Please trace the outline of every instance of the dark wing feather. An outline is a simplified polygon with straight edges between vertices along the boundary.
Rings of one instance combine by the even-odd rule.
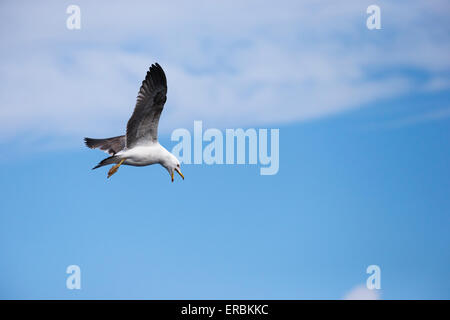
[[[140,88],[137,98],[136,106],[132,115],[127,124],[126,141],[127,148],[131,148],[139,144],[157,143],[157,134],[159,119],[165,103],[166,102],[167,84],[166,77],[163,70],[159,64],[155,63],[150,68]]]
[[[125,136],[118,136],[116,137],[101,139],[85,138],[85,144],[90,148],[95,149],[93,148],[98,148],[110,154],[110,155],[114,155],[125,148]]]

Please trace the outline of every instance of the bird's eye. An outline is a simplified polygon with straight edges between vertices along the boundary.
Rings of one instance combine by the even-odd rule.
[[[180,164],[177,164],[177,167],[180,167]]]

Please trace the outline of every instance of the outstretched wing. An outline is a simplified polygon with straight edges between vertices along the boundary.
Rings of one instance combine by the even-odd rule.
[[[159,119],[165,103],[166,102],[167,84],[166,77],[163,70],[159,64],[155,63],[150,68],[142,84],[137,97],[137,102],[133,113],[127,124],[126,141],[127,148],[131,148],[139,144],[149,144],[157,142],[157,134]]]
[[[125,136],[119,136],[115,137],[103,139],[84,138],[86,146],[92,149],[97,148],[106,152],[111,155],[115,155],[118,152],[124,149],[126,143]]]

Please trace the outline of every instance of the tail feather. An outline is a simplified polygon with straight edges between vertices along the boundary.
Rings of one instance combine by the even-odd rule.
[[[114,156],[109,157],[104,159],[100,162],[94,167],[91,169],[93,170],[107,165],[116,163],[118,157]]]

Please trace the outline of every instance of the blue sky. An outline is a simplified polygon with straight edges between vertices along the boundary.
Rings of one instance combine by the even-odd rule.
[[[329,1],[281,2],[277,10],[250,2],[233,7],[224,3],[213,5],[194,1],[189,6],[159,2],[123,4],[104,2],[31,2],[20,4],[11,1],[1,3],[0,118],[1,148],[0,175],[0,299],[145,298],[151,299],[180,298],[343,299],[366,283],[368,265],[380,265],[382,289],[371,297],[385,299],[448,299],[450,295],[450,196],[450,83],[448,4],[443,1],[380,1],[383,29],[370,31],[365,27],[366,7],[373,2],[351,1],[339,4]],[[256,165],[182,165],[185,180],[171,183],[167,172],[158,165],[144,168],[124,167],[108,181],[105,170],[89,170],[106,155],[83,147],[83,136],[104,137],[122,134],[146,69],[155,61],[160,62],[167,74],[169,87],[167,104],[161,119],[161,143],[170,149],[176,144],[169,139],[172,130],[181,127],[191,130],[194,120],[202,120],[204,128],[280,128],[280,170],[275,176],[261,176]],[[82,30],[68,31],[65,26],[67,5],[79,4],[82,16]],[[66,289],[66,267],[73,264],[81,266],[82,290]]]

